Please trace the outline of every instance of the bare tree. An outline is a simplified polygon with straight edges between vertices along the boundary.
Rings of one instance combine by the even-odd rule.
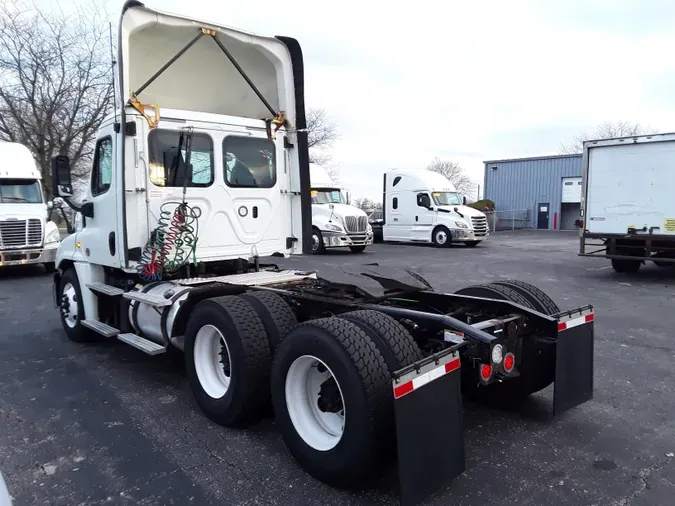
[[[559,148],[559,154],[581,154],[583,151],[583,143],[588,140],[607,139],[621,137],[627,137],[653,133],[657,133],[657,130],[650,127],[646,127],[637,122],[619,121],[614,122],[607,121],[597,126],[595,131],[591,134],[585,133],[580,133],[575,136],[570,144],[561,144]]]
[[[453,184],[459,193],[467,197],[475,193],[477,185],[465,172],[458,163],[451,161],[446,161],[436,158],[427,166],[427,170],[441,174]]]
[[[308,135],[308,145],[310,153],[310,162],[320,165],[324,168],[333,182],[337,184],[339,180],[339,166],[332,161],[331,155],[327,152],[339,137],[337,127],[329,118],[325,110],[320,108],[310,108],[307,112],[306,119]]]
[[[382,210],[382,204],[366,197],[361,197],[353,200],[352,205],[361,209],[367,212],[374,211]]]
[[[50,160],[53,155],[66,154],[70,157],[75,177],[87,174],[97,129],[113,103],[113,93],[108,28],[102,6],[90,3],[79,6],[77,13],[63,13],[55,1],[46,8],[24,0],[4,1],[0,7],[0,139],[24,144],[32,151],[41,169],[46,193],[51,194]]]

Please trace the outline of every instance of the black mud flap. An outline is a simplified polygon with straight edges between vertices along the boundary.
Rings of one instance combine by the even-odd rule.
[[[554,388],[553,416],[558,415],[593,398],[594,376],[594,313],[592,308],[587,308],[579,312],[558,317],[558,334],[556,348],[556,366]]]
[[[401,506],[412,506],[420,503],[465,470],[465,454],[462,418],[461,374],[459,352],[448,349],[424,359],[395,373],[393,383],[398,456],[398,466]]]

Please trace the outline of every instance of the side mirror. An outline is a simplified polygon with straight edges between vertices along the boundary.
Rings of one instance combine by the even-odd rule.
[[[464,206],[465,205],[466,207],[467,203],[467,199],[466,196],[463,196],[462,202]]]
[[[52,158],[51,163],[52,185],[53,195],[64,198],[72,197],[73,193],[71,178],[70,162],[68,156],[64,155],[57,155]]]

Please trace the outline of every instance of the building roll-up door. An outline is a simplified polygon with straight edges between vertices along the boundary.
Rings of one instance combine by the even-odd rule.
[[[581,201],[582,177],[567,177],[562,179],[562,194],[561,203],[580,203]]]

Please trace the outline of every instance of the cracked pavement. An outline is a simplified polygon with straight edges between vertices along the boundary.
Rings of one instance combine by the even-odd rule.
[[[38,267],[0,271],[0,468],[16,505],[344,505],[387,505],[397,503],[396,476],[392,468],[368,488],[349,492],[332,489],[307,476],[292,460],[270,418],[249,429],[225,429],[210,422],[196,410],[181,366],[162,356],[149,357],[116,341],[79,346],[66,340],[51,301],[51,278]],[[576,257],[577,238],[574,234],[545,231],[500,232],[479,248],[436,249],[424,246],[376,245],[361,255],[335,253],[319,258],[283,260],[285,266],[360,264],[376,261],[385,266],[415,268],[443,292],[502,278],[516,278],[536,284],[565,308],[590,303],[596,307],[595,399],[551,421],[545,420],[552,393],[548,388],[517,411],[500,411],[473,404],[465,404],[466,471],[427,503],[431,505],[469,505],[502,503],[516,498],[523,505],[671,505],[675,487],[675,398],[673,394],[675,349],[671,327],[675,310],[675,272],[648,265],[636,275],[616,275],[607,261]]]

